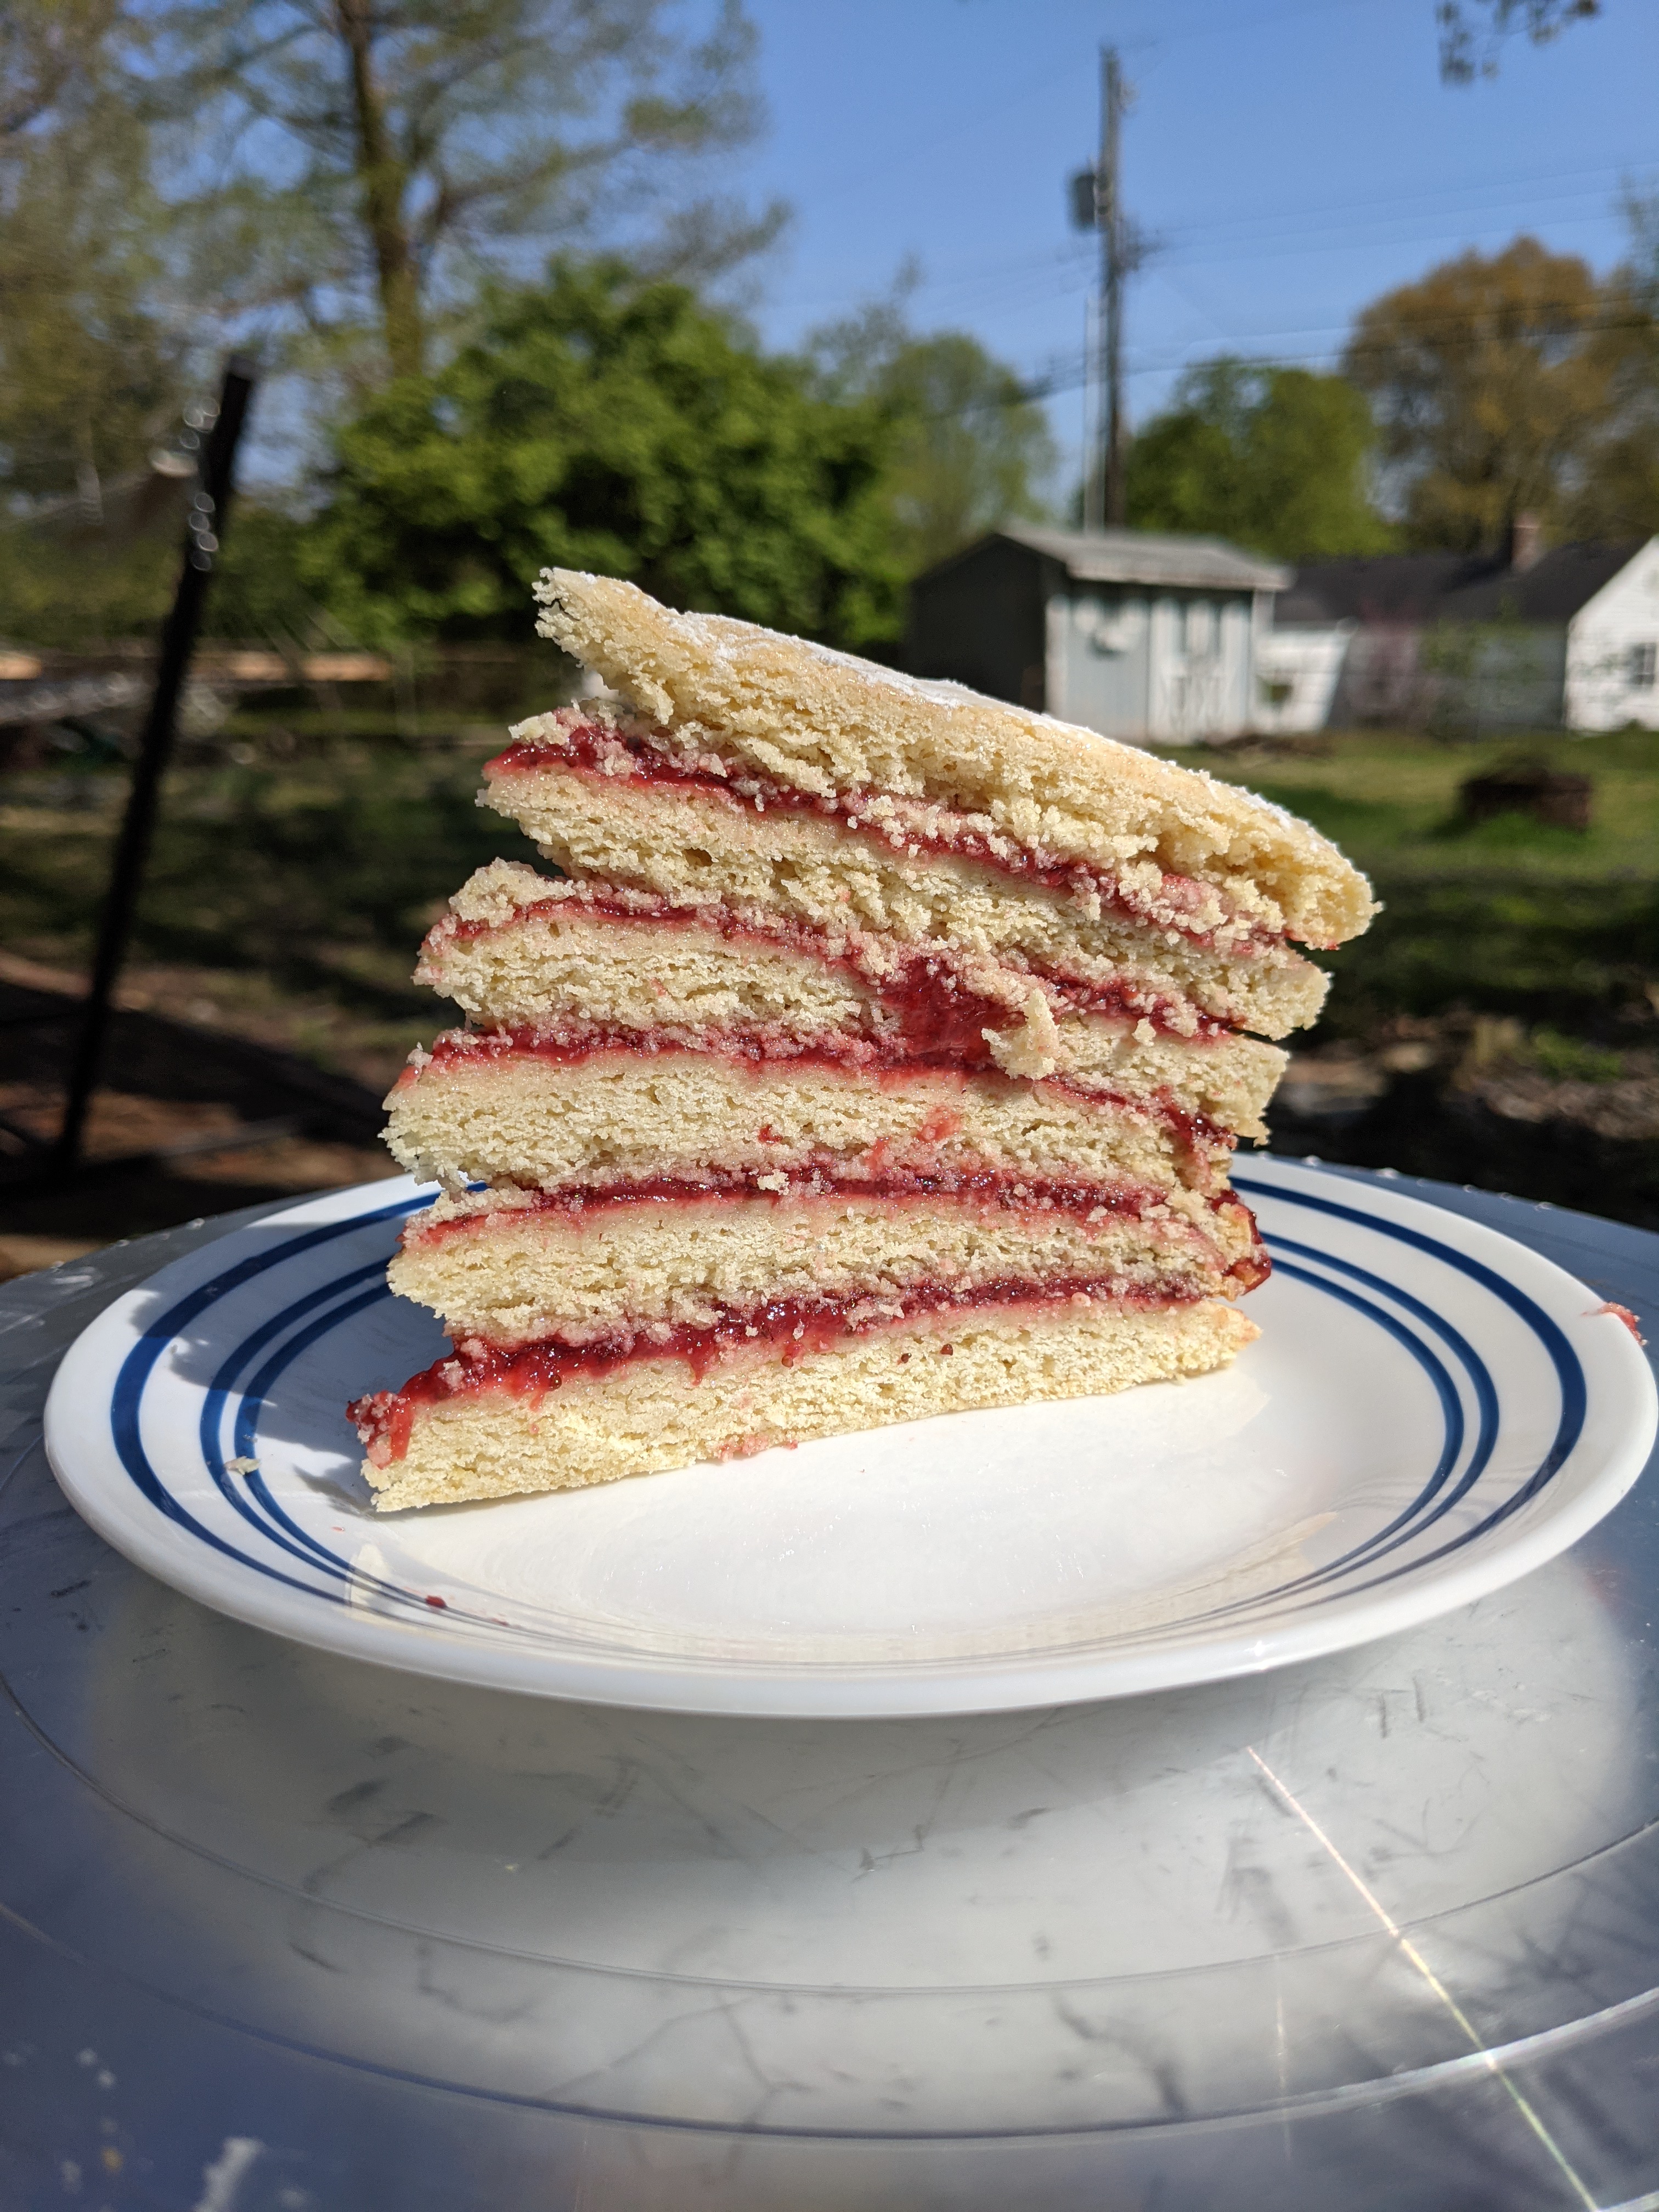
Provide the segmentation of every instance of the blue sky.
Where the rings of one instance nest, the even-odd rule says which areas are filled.
[[[1432,0],[750,0],[771,118],[766,137],[743,163],[742,184],[757,198],[782,195],[796,210],[787,242],[765,269],[752,313],[769,342],[782,345],[888,288],[908,256],[923,272],[909,310],[919,328],[963,327],[1030,375],[1080,365],[1095,245],[1067,227],[1064,179],[1091,157],[1097,134],[1099,43],[1115,39],[1137,94],[1123,142],[1127,204],[1161,247],[1130,293],[1127,345],[1132,421],[1154,411],[1183,363],[1223,350],[1328,364],[1357,307],[1468,246],[1492,250],[1523,230],[1605,269],[1620,258],[1626,236],[1617,203],[1626,185],[1659,186],[1659,12],[1654,0],[1604,0],[1604,13],[1540,50],[1512,38],[1496,80],[1455,90],[1439,82]],[[1051,403],[1068,482],[1077,475],[1084,402],[1075,389]]]

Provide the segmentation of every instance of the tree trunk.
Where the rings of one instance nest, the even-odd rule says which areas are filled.
[[[362,188],[364,214],[374,245],[386,347],[392,368],[397,375],[421,374],[423,360],[422,332],[416,275],[404,214],[405,173],[390,146],[384,109],[374,76],[370,0],[335,0],[338,30],[349,58],[356,136],[356,168]]]

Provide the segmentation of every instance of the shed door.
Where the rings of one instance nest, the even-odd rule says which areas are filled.
[[[1050,681],[1050,711],[1071,721],[1114,737],[1139,742],[1148,733],[1148,629],[1146,604],[1139,596],[1085,587],[1068,599],[1051,603],[1054,617],[1051,641],[1060,665]]]

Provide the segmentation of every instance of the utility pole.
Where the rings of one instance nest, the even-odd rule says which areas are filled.
[[[1102,464],[1104,526],[1122,528],[1126,519],[1122,391],[1122,297],[1125,236],[1120,182],[1120,144],[1123,90],[1118,51],[1109,46],[1103,49],[1099,216],[1102,245],[1103,368],[1105,401]]]
[[[1135,257],[1123,210],[1121,186],[1121,124],[1127,97],[1117,48],[1109,46],[1101,48],[1100,144],[1096,164],[1072,179],[1073,217],[1079,228],[1096,229],[1101,244],[1094,363],[1096,453],[1091,457],[1085,483],[1085,521],[1086,528],[1122,527],[1126,518],[1122,386],[1123,283]]]

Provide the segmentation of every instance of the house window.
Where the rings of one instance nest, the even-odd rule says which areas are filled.
[[[1644,690],[1655,688],[1656,672],[1659,669],[1659,645],[1650,641],[1633,645],[1629,648],[1626,680],[1631,688]]]

